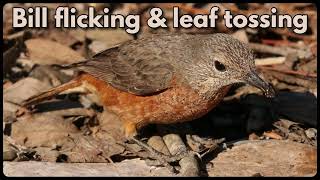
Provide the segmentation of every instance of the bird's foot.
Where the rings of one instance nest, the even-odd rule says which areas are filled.
[[[132,153],[136,154],[141,157],[150,159],[146,160],[146,163],[151,166],[161,166],[161,165],[166,167],[173,173],[178,173],[178,170],[173,166],[170,164],[179,161],[185,157],[188,156],[193,155],[194,157],[195,152],[191,151],[185,151],[178,153],[180,154],[172,155],[167,155],[154,149],[154,148],[150,146],[144,142],[140,140],[135,137],[131,137],[133,138],[129,138],[133,141],[138,145],[147,151],[148,151],[149,154],[147,155],[138,152],[134,152],[134,150],[130,149],[129,149]]]
[[[221,144],[224,140],[225,142],[225,138],[216,139],[200,137],[197,135],[186,135],[187,142],[189,146],[194,151],[200,153],[200,154],[199,158],[201,159],[206,155],[218,148],[220,143]]]

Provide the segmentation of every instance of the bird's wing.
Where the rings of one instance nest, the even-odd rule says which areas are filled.
[[[163,62],[159,56],[152,57],[152,52],[147,51],[143,52],[145,56],[138,56],[133,53],[134,51],[130,53],[120,50],[119,47],[114,47],[116,48],[109,49],[95,55],[92,59],[78,63],[73,64],[70,66],[75,67],[81,71],[86,72],[101,80],[105,81],[114,87],[121,90],[137,95],[148,95],[153,94],[171,87],[170,84],[173,77],[173,68],[170,64]]]

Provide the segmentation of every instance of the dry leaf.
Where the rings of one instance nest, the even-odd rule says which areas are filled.
[[[35,114],[28,116],[23,116],[18,119],[18,121],[12,124],[12,132],[11,137],[19,144],[23,145],[27,147],[53,147],[58,146],[63,148],[60,149],[66,149],[74,146],[74,143],[69,137],[70,134],[79,132],[75,125],[72,124],[72,122],[64,120],[61,116],[57,116],[48,114],[37,113],[39,114]]]
[[[93,29],[95,30],[91,30],[87,31],[86,36],[86,37],[94,42],[95,43],[90,44],[89,47],[91,51],[95,54],[101,51],[118,45],[129,40],[133,40],[133,36],[129,35],[126,31],[122,29],[117,29],[105,30]]]
[[[31,39],[26,41],[25,43],[27,47],[27,49],[28,55],[30,60],[36,63],[44,65],[57,64],[66,64],[78,62],[84,60],[84,57],[83,57],[77,52],[67,46],[60,44],[56,42],[40,38],[36,38],[38,39]]]
[[[29,78],[22,79],[15,83],[9,87],[5,89],[3,93],[4,101],[13,102],[17,104],[19,104],[30,97],[35,95],[48,89],[51,88],[48,84],[43,83],[40,81],[34,78],[28,77]]]

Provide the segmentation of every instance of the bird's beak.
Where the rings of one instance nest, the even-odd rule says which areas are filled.
[[[273,98],[275,95],[275,91],[272,85],[271,85],[259,77],[255,72],[250,72],[252,73],[248,73],[246,77],[245,82],[262,90],[265,96],[269,98]]]

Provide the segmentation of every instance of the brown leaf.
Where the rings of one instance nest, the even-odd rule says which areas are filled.
[[[93,43],[89,45],[90,50],[95,54],[101,51],[118,45],[129,40],[132,40],[133,38],[134,37],[125,32],[126,31],[122,29],[102,30],[94,29],[96,30],[90,30],[86,32],[86,37],[89,39],[93,40]]]
[[[99,142],[98,142],[90,136],[84,136],[81,134],[71,134],[70,137],[74,143],[74,145],[71,149],[67,149],[64,153],[68,157],[66,161],[74,163],[77,162],[108,162],[108,160],[102,155],[104,155],[102,150],[97,146],[99,146]]]
[[[100,126],[94,127],[92,128],[93,134],[94,137],[97,138],[103,139],[110,136],[116,140],[117,141],[122,141],[126,139],[125,136],[122,122],[121,121],[118,116],[113,113],[112,113],[105,109],[102,113],[98,115],[99,125]]]
[[[48,114],[37,113],[39,114],[35,114],[28,116],[23,116],[16,122],[12,124],[12,132],[11,136],[18,144],[23,145],[27,147],[53,147],[58,146],[64,148],[72,147],[75,145],[69,137],[70,134],[79,132],[75,125],[72,124],[72,122],[65,121],[61,116],[57,116]]]
[[[59,155],[60,155],[59,151],[56,150],[50,147],[51,148],[45,147],[38,147],[34,149],[39,156],[40,154],[41,161],[52,162],[56,162]]]
[[[13,102],[17,104],[19,104],[30,97],[35,95],[39,93],[49,89],[51,87],[47,84],[43,83],[40,81],[34,78],[29,77],[20,80],[9,87],[5,89],[3,93],[4,101]]]
[[[36,63],[44,65],[53,64],[66,64],[78,62],[84,60],[84,57],[83,57],[78,53],[67,46],[60,44],[56,42],[40,38],[36,38],[38,39],[32,39],[28,40],[25,42],[30,60]]]
[[[7,140],[7,136],[3,136],[3,160],[6,161],[10,161],[14,160],[17,156],[17,154],[14,148],[11,147],[9,141]]]
[[[62,44],[69,47],[76,43],[78,41],[75,37],[70,35],[69,32],[71,31],[66,31],[55,28],[50,29],[50,30],[45,38],[48,39],[50,39],[60,44]]]

